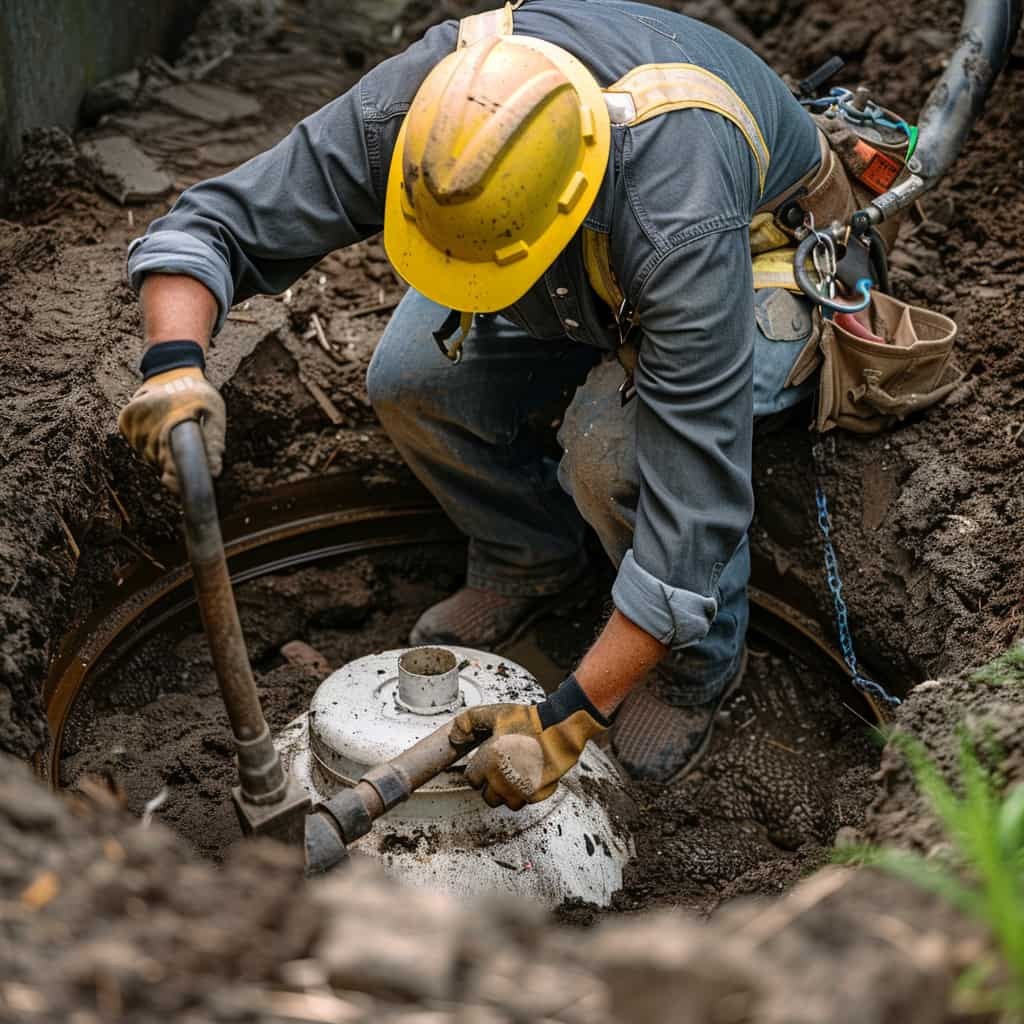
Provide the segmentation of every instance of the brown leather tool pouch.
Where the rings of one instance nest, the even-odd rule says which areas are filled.
[[[802,353],[786,384],[798,383],[814,369],[820,354],[821,372],[815,427],[822,432],[839,427],[859,433],[874,433],[884,430],[914,412],[929,407],[948,395],[964,377],[950,359],[956,334],[956,324],[946,316],[874,292],[870,306],[853,318],[846,314],[822,322],[818,343],[819,353]]]
[[[816,225],[820,227],[826,227],[835,222],[846,223],[859,206],[850,178],[845,167],[832,147],[828,135],[820,131],[819,138],[821,162],[812,180],[808,183],[806,194],[799,198],[800,207],[812,214]]]

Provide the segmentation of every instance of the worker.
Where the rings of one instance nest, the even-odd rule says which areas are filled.
[[[669,783],[690,772],[706,748],[721,704],[740,686],[745,665],[754,421],[796,405],[815,384],[785,385],[813,327],[809,302],[785,289],[753,287],[751,230],[756,215],[817,192],[824,165],[819,131],[781,79],[748,48],[714,28],[673,12],[619,0],[533,0],[477,17],[440,25],[297,126],[282,142],[231,172],[192,187],[129,248],[129,274],[144,310],[143,383],[120,415],[123,434],[174,490],[168,431],[184,418],[202,421],[211,468],[218,473],[224,451],[225,403],[204,377],[204,352],[234,304],[258,293],[279,293],[330,252],[382,231],[388,256],[409,287],[375,350],[366,381],[373,407],[408,466],[470,540],[465,586],[421,615],[410,641],[493,649],[571,593],[586,570],[585,530],[590,525],[617,569],[609,619],[570,677],[541,705],[471,708],[454,719],[453,743],[489,737],[469,774],[489,802],[515,807],[547,797],[589,740],[612,724],[611,748],[633,777]],[[551,421],[559,420],[560,459],[552,456]],[[522,749],[541,754],[528,771]]]

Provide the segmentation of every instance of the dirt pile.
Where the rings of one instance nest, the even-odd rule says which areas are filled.
[[[1024,782],[1024,677],[1011,674],[999,682],[984,682],[969,678],[929,681],[915,689],[898,716],[899,729],[922,743],[929,759],[953,783],[958,777],[962,743],[967,740],[1006,787]],[[927,856],[948,851],[948,839],[924,798],[918,792],[909,766],[897,744],[889,743],[882,756],[878,794],[868,810],[866,833],[870,841],[904,846]]]
[[[51,1022],[248,1021],[503,1024],[544,1019],[564,1024],[728,1020],[765,1024],[873,1021],[909,1024],[941,1022],[952,976],[978,948],[966,932],[949,933],[943,909],[891,881],[846,871],[822,874],[770,908],[736,906],[713,926],[701,926],[677,913],[605,924],[590,936],[554,928],[530,905],[494,900],[467,902],[441,892],[399,891],[368,862],[305,886],[295,854],[270,843],[246,844],[222,870],[192,861],[179,839],[157,824],[147,827],[125,817],[108,787],[96,779],[70,804],[42,790],[23,766],[3,758],[0,788],[0,940],[6,966],[0,984],[0,1020]]]
[[[268,844],[248,844],[233,863],[229,878],[191,863],[182,844],[161,827],[149,828],[127,822],[114,794],[97,779],[70,805],[41,789],[24,767],[5,758],[0,795],[0,885],[6,910],[0,919],[4,961],[0,1018],[12,1021],[65,1021],[84,1010],[87,1020],[151,1018],[213,1008],[212,1019],[230,1019],[215,1010],[219,990],[231,986],[240,998],[271,976],[281,962],[301,955],[308,947],[314,927],[290,896],[302,875],[296,853]],[[39,943],[47,946],[47,957],[39,958]]]

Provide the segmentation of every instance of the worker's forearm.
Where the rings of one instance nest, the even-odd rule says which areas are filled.
[[[615,610],[597,640],[584,657],[575,674],[578,682],[591,701],[603,715],[610,715],[627,695],[668,652],[668,648],[617,610]]]
[[[196,279],[183,275],[151,274],[146,277],[141,289],[144,320],[145,339],[147,346],[163,341],[178,340],[192,340],[207,348],[216,319],[218,308],[216,300],[211,292]]]

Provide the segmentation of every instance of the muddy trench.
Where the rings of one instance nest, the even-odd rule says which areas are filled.
[[[9,209],[0,224],[0,333],[10,410],[0,438],[0,750],[42,769],[49,760],[48,694],[75,628],[115,608],[141,579],[157,579],[182,561],[178,508],[116,434],[116,412],[135,387],[140,315],[123,275],[124,247],[173,197],[124,208],[106,197],[78,146],[88,137],[127,133],[184,187],[259,152],[393,49],[414,39],[436,14],[425,4],[387,41],[334,25],[326,34],[313,5],[285,3],[280,16],[210,71],[209,83],[258,100],[260,112],[224,126],[143,99],[71,139],[39,138],[7,190]],[[1019,188],[1024,60],[1017,50],[951,177],[906,219],[892,264],[895,294],[956,318],[964,382],[944,404],[880,437],[837,436],[826,477],[852,630],[863,663],[898,694],[911,694],[896,722],[922,736],[947,766],[958,723],[967,715],[999,721],[1009,780],[1022,779],[1020,688],[977,689],[968,672],[999,654],[1021,634],[1024,555],[1018,536],[1024,505],[1024,360],[1016,286],[1024,256],[1017,230],[1024,208]],[[174,984],[165,1007],[139,983],[118,982],[122,1009],[167,1013],[198,1007],[196,1019],[236,1019],[213,996],[222,984],[320,991],[282,978],[280,964],[327,958],[324,934],[282,909],[287,885],[298,886],[295,862],[242,844],[228,793],[233,780],[229,731],[198,618],[186,611],[103,667],[67,722],[57,780],[80,801],[71,824],[40,795],[39,821],[21,820],[0,784],[0,817],[15,838],[0,839],[0,882],[17,895],[44,862],[61,877],[109,859],[114,835],[134,870],[225,880],[224,895],[181,913],[274,937],[264,958],[234,945],[205,975],[194,960],[169,957]],[[700,771],[675,787],[627,784],[623,806],[638,850],[610,912],[570,903],[557,916],[570,926],[632,921],[631,913],[673,907],[701,916],[725,964],[735,935],[751,926],[742,896],[763,907],[826,864],[835,841],[901,841],[928,853],[943,841],[897,754],[887,748],[834,662],[790,645],[778,620],[762,617],[752,631],[748,684],[723,710],[710,754]],[[239,517],[278,488],[349,478],[376,501],[416,487],[368,406],[363,377],[377,339],[404,289],[375,239],[326,257],[283,296],[256,298],[235,309],[210,354],[209,373],[228,403],[227,463],[217,489],[222,515]],[[392,547],[338,555],[248,580],[236,592],[261,698],[273,730],[302,713],[327,671],[374,651],[403,646],[419,611],[459,586],[465,554],[461,539],[434,533]],[[729,982],[770,1007],[757,1020],[856,1020],[857,993],[836,986],[841,963],[888,984],[875,994],[877,1020],[926,1021],[926,990],[944,993],[979,940],[951,912],[892,882],[861,880],[822,895],[821,920],[803,914],[765,958],[793,986],[785,998],[761,975]],[[797,78],[835,52],[848,59],[847,76],[874,85],[895,109],[917,110],[953,42],[961,7],[946,2],[894,10],[871,1],[665,3],[720,25]],[[807,408],[756,442],[754,583],[816,622],[826,645],[836,645],[815,517]],[[508,654],[554,686],[587,647],[607,612],[610,570],[597,558],[587,598],[544,619]],[[104,1020],[102,955],[62,982],[42,980],[45,958],[21,953],[10,976],[45,993],[57,1020],[81,999]],[[944,933],[947,953],[932,963],[902,950],[881,968],[862,911],[873,906],[895,913],[917,934]],[[389,1020],[393,1002],[468,1001],[467,989],[363,989],[349,978],[348,987],[385,1003],[353,1003],[367,1020]],[[98,922],[120,920],[129,897],[172,908],[177,897],[155,886],[127,894],[84,881],[78,907],[96,906]],[[135,819],[158,793],[165,798],[152,816],[176,834],[167,849],[126,830],[119,806]],[[276,873],[255,922],[235,913],[232,893],[252,893],[267,870]],[[528,923],[503,918],[522,964],[541,956]],[[67,910],[58,950],[95,937],[99,926]],[[158,957],[156,939],[125,923],[124,938]],[[46,933],[20,921],[5,937],[30,945]],[[834,967],[809,954],[824,933],[837,950]],[[433,920],[429,943],[448,933],[425,905],[405,922]],[[484,956],[473,943],[448,953],[461,964]],[[555,937],[548,962],[578,964]],[[0,984],[0,1019],[19,1019],[4,988]],[[187,946],[190,925],[159,939]]]
[[[701,771],[674,788],[628,784],[617,805],[639,848],[613,909],[627,911],[674,904],[706,914],[735,894],[776,892],[823,862],[837,829],[861,830],[881,747],[872,738],[867,709],[823,654],[810,664],[781,646],[773,635],[783,624],[768,620],[752,629],[749,684],[722,712],[718,737]],[[74,788],[83,775],[100,774],[119,780],[130,811],[141,815],[151,798],[163,796],[155,818],[175,829],[201,856],[220,861],[241,838],[229,792],[235,780],[229,729],[205,639],[194,609],[89,677],[88,693],[76,703],[63,736],[60,784]],[[258,578],[237,587],[237,600],[270,729],[278,731],[307,709],[313,693],[329,672],[368,653],[405,646],[419,611],[457,587],[465,552],[456,540],[418,540],[393,549],[365,553]],[[553,688],[574,666],[603,622],[611,575],[596,573],[586,596],[543,619],[504,653],[533,671],[542,684]],[[565,905],[559,913],[565,921],[588,922],[595,917],[594,907]]]

